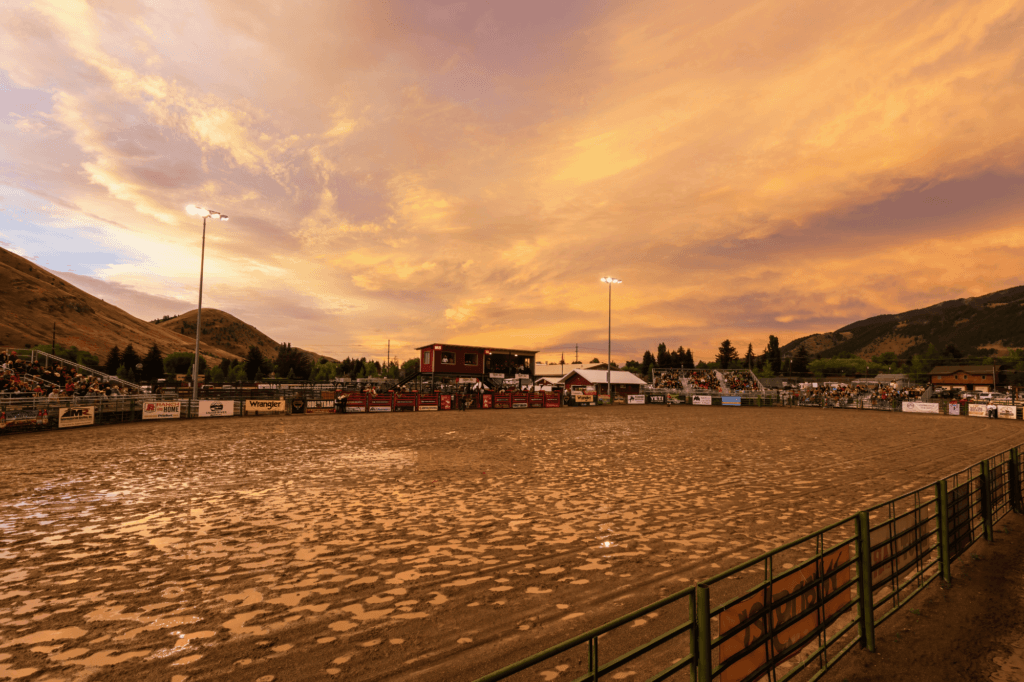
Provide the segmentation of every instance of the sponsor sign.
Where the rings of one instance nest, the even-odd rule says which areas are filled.
[[[969,405],[969,409],[968,413],[970,417],[987,417],[987,405],[981,404],[973,404],[973,403]]]
[[[515,373],[514,378],[518,380],[527,380],[530,378],[529,374],[516,374]]]
[[[486,393],[481,396],[481,409],[491,409],[493,404],[493,395],[489,393]],[[423,409],[421,405],[421,409]]]
[[[937,414],[939,413],[939,403],[902,401],[902,412],[926,413]]]
[[[362,413],[366,412],[366,408],[365,404],[361,404],[357,405],[346,405],[345,410],[346,413]]]
[[[291,414],[305,414],[306,402],[304,398],[294,398],[289,401],[290,410]]]
[[[712,396],[705,396],[699,395],[697,396],[693,396],[693,405],[703,405],[708,406],[712,405]]]
[[[95,407],[90,406],[88,407],[76,407],[60,408],[58,415],[58,424],[59,428],[65,428],[90,425],[94,424],[95,416]]]
[[[724,632],[746,622],[746,628],[722,642],[719,656],[724,660],[745,650],[754,642],[769,632],[769,618],[773,637],[736,661],[723,671],[720,678],[721,682],[738,682],[748,678],[770,660],[776,665],[800,652],[799,642],[805,636],[851,603],[850,587],[841,587],[850,580],[850,567],[835,570],[849,559],[849,546],[845,545],[807,566],[775,581],[722,612],[720,619],[720,630]],[[778,626],[807,611],[812,612],[781,631]],[[819,587],[803,591],[807,586],[821,583]],[[797,597],[789,598],[793,593],[801,593]],[[814,609],[823,600],[824,605]]]
[[[666,404],[666,395],[648,395],[647,398],[648,402],[654,404]]]
[[[627,396],[627,404],[633,405],[634,404],[645,404],[645,396],[642,394],[631,394]]]
[[[489,377],[492,378],[505,378],[505,377],[504,373],[489,373]]]
[[[245,412],[263,412],[282,413],[286,412],[286,401],[282,399],[276,400],[245,400]]]
[[[727,406],[742,406],[741,397],[737,396],[722,396],[722,405]]]
[[[418,407],[418,411],[438,411],[438,404],[420,404]]]
[[[958,416],[961,414],[960,407],[961,407],[959,403],[949,403],[947,407],[947,411],[948,415],[954,416]]]
[[[370,412],[382,413],[385,412],[391,412],[392,410],[391,405],[371,405],[369,409]]]
[[[471,377],[458,377],[458,383],[465,383],[470,384],[478,382],[478,379]]]
[[[331,414],[335,413],[335,403],[333,399],[327,400],[322,400],[308,401],[305,406],[305,414]]]
[[[198,410],[198,417],[229,417],[234,415],[234,401],[200,400]]]
[[[928,520],[920,509],[898,518],[870,532],[870,543],[875,548],[871,553],[872,565],[878,566],[872,572],[872,583],[878,584],[891,578],[895,569],[896,575],[901,575],[905,568],[928,555],[929,551],[926,541],[928,530]]]
[[[452,410],[452,397],[450,394],[440,395],[438,399],[440,410]]]
[[[163,419],[180,419],[180,403],[176,402],[143,402],[142,415],[142,420]]]
[[[998,408],[998,418],[1003,419],[1017,419],[1017,413],[1016,406],[1010,405],[1000,405]]]

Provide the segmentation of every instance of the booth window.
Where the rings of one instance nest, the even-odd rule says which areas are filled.
[[[456,357],[454,352],[447,352],[441,351],[440,364],[456,364]]]
[[[468,366],[476,366],[478,363],[478,353],[466,353],[465,355],[464,364]]]
[[[432,363],[432,352],[430,351],[424,351],[424,364],[427,365],[431,365]]]

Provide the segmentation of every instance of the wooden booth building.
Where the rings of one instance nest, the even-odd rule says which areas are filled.
[[[418,348],[420,355],[420,377],[436,379],[479,379],[482,383],[494,387],[502,385],[507,378],[533,382],[537,351],[481,347],[439,343],[435,343]]]

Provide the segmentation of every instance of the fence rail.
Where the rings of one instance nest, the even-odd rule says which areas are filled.
[[[559,669],[582,668],[576,680],[600,680],[629,662],[644,680],[685,679],[701,682],[752,682],[763,680],[819,679],[857,645],[875,652],[875,628],[890,618],[937,579],[951,582],[951,565],[982,537],[992,542],[994,526],[1011,512],[1024,514],[1024,476],[1019,445],[919,489],[861,511],[726,570],[695,585],[479,678],[477,682],[498,682],[561,660]],[[631,644],[626,652],[606,660],[603,650],[616,645],[607,639],[623,626],[680,601],[687,606],[674,619],[660,618],[665,628],[655,639]],[[671,646],[671,654],[647,661],[641,659]],[[585,644],[587,655],[565,656]]]

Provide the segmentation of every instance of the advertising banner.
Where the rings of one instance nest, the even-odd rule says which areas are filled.
[[[960,407],[961,407],[959,403],[949,403],[947,407],[947,411],[948,415],[954,416],[958,416],[961,414]]]
[[[653,404],[666,404],[666,395],[647,395],[647,402]]]
[[[902,401],[902,412],[924,413],[937,414],[939,413],[939,403]]]
[[[504,379],[505,377],[504,373],[489,373],[489,377],[492,378],[499,378]]]
[[[306,399],[302,398],[293,398],[289,400],[290,414],[305,414]]]
[[[377,397],[375,396],[370,398],[370,402],[369,411],[379,413],[388,412],[392,412],[392,400],[391,396],[385,396]]]
[[[512,408],[514,409],[529,408],[529,401],[528,394],[522,393],[514,393],[512,397]]]
[[[712,405],[712,396],[694,396],[692,404],[695,405],[703,405],[708,406]]]
[[[516,374],[515,373],[514,378],[518,380],[529,380],[531,375],[527,374]]]
[[[450,394],[447,394],[439,396],[439,410],[452,410],[452,397]]]
[[[472,377],[458,377],[458,383],[462,383],[471,384],[476,383],[480,380]]]
[[[95,407],[90,406],[88,407],[79,407],[59,408],[58,423],[59,428],[65,428],[89,425],[94,424],[95,414]]]
[[[493,395],[489,393],[484,393],[481,397],[481,409],[491,409],[493,402]]]
[[[142,420],[163,419],[180,419],[180,403],[176,402],[148,402],[143,402],[142,415]]]
[[[234,402],[229,400],[225,401],[211,400],[199,400],[198,417],[229,417],[234,415]]]
[[[722,396],[722,405],[729,406],[742,406],[741,397],[737,396]]]
[[[307,401],[305,408],[305,414],[331,414],[335,413],[335,403],[333,399],[328,400],[317,400]]]
[[[723,611],[720,617],[720,630],[726,631],[748,621],[745,629],[723,641],[720,650],[720,657],[724,660],[742,652],[767,633],[774,633],[771,638],[736,661],[723,671],[720,678],[721,682],[737,682],[747,679],[758,679],[755,673],[770,660],[777,664],[799,653],[801,639],[818,627],[822,620],[828,620],[851,603],[851,589],[847,585],[852,572],[849,566],[836,571],[837,567],[849,560],[849,546],[845,545],[807,566],[773,582],[769,587],[763,588]],[[778,625],[791,620],[794,615],[810,610],[807,616],[782,629]],[[820,588],[802,591],[804,587],[820,583]],[[802,592],[799,597],[787,599],[790,595]],[[810,607],[825,602],[814,611]]]
[[[645,404],[645,396],[642,394],[631,394],[627,396],[627,404],[633,405],[638,404]]]
[[[4,412],[0,414],[0,428],[19,428],[23,426],[34,425],[46,425],[48,422],[48,411],[29,408],[20,409],[16,408],[9,408]]]
[[[970,417],[987,417],[987,405],[981,404],[970,404],[968,413]]]
[[[998,418],[1003,419],[1017,419],[1017,411],[1016,406],[1010,405],[1000,405],[998,408]]]
[[[245,412],[259,412],[282,413],[286,412],[286,401],[282,399],[276,400],[245,400]]]

